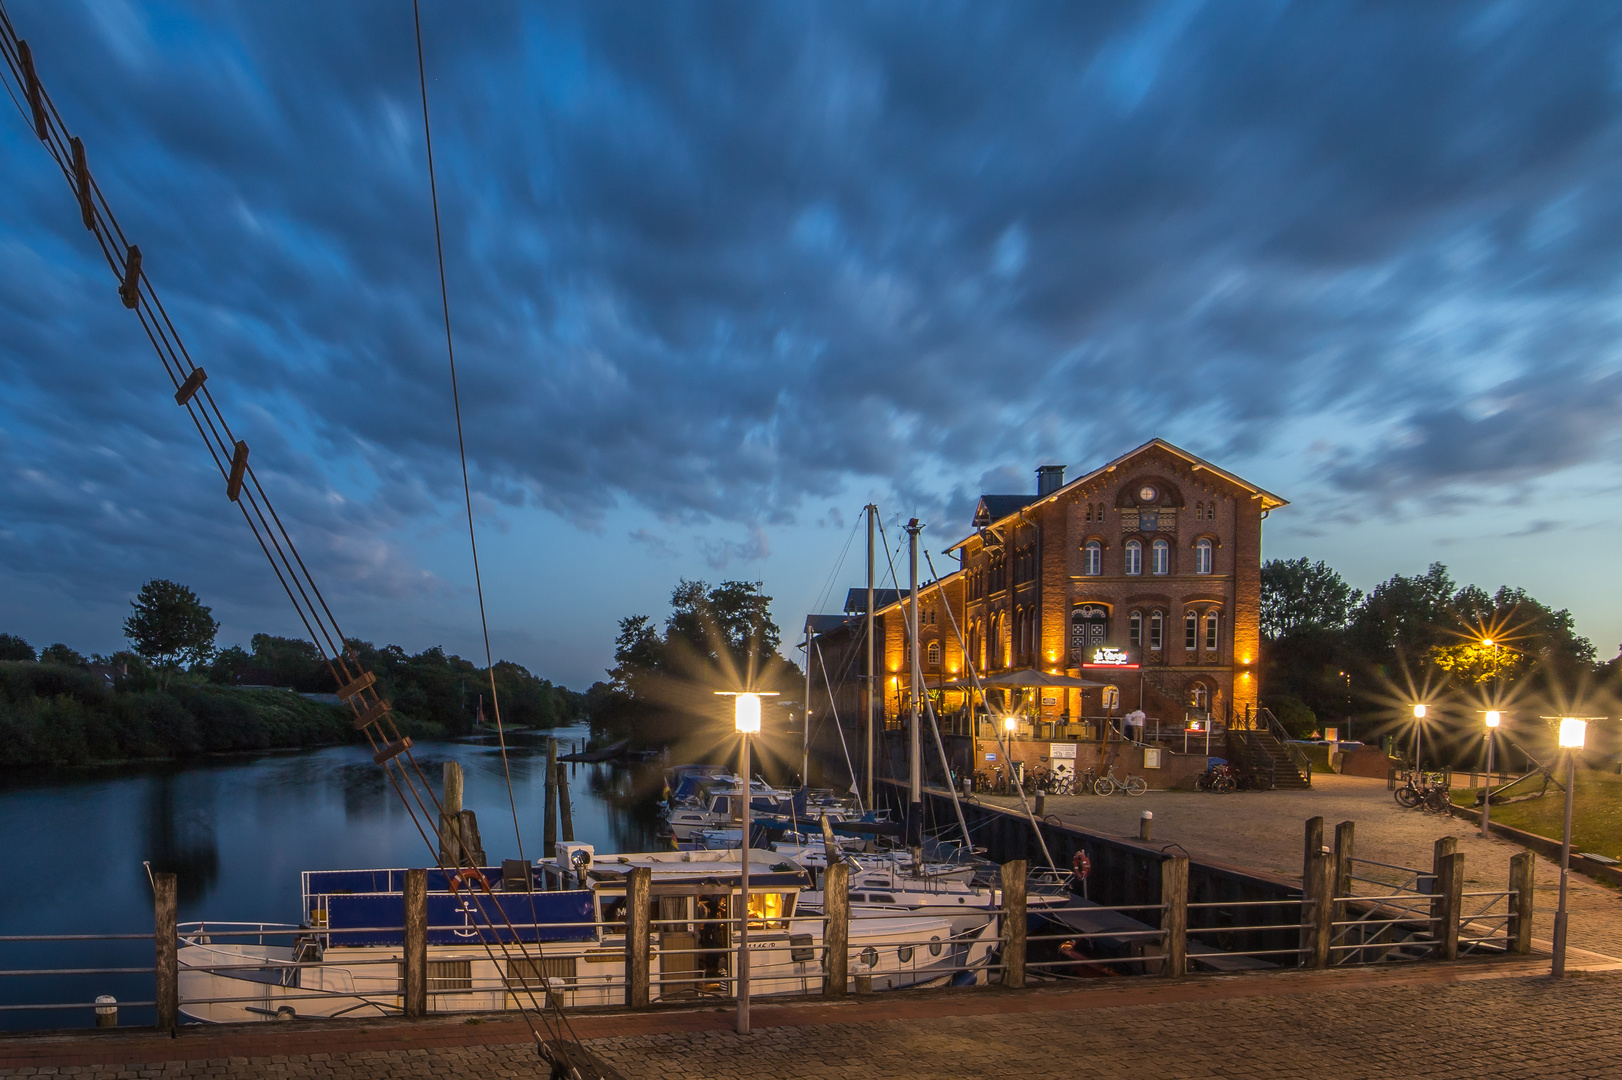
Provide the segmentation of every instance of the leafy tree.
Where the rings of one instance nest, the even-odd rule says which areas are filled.
[[[10,634],[0,634],[0,661],[22,661],[31,662],[36,659],[35,651],[31,645],[21,637]]]
[[[1426,656],[1433,646],[1458,640],[1454,628],[1458,621],[1451,607],[1456,587],[1444,563],[1431,563],[1424,574],[1407,577],[1396,575],[1374,588],[1357,608],[1351,619],[1350,632],[1353,645],[1369,662],[1385,665],[1395,660],[1399,652],[1414,659]]]
[[[40,662],[77,667],[89,667],[89,661],[81,654],[64,644],[56,643],[41,651]]]
[[[201,604],[196,595],[190,588],[167,580],[155,579],[144,584],[132,605],[133,613],[124,623],[124,634],[132,644],[136,653],[155,666],[168,672],[183,665],[196,666],[206,662],[212,654],[218,623],[211,617],[211,609]]]
[[[1305,629],[1339,629],[1345,626],[1353,611],[1362,599],[1362,591],[1351,588],[1338,573],[1321,560],[1314,564],[1304,557],[1294,560],[1270,560],[1261,567],[1261,591],[1260,612],[1262,633],[1270,640]]]

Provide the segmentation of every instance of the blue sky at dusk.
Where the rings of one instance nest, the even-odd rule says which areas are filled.
[[[927,521],[934,552],[962,536],[978,493],[1032,491],[1036,464],[1062,461],[1077,475],[1158,434],[1292,501],[1265,523],[1265,556],[1326,558],[1360,588],[1441,559],[1461,582],[1517,585],[1574,615],[1605,659],[1622,643],[1622,588],[1609,563],[1622,485],[1622,8],[1592,3],[644,4],[423,3],[425,48],[467,444],[495,652],[582,690],[610,664],[616,620],[634,611],[660,615],[678,577],[762,579],[788,635],[831,582],[834,607],[860,576],[860,538],[835,571],[863,503]],[[349,635],[481,656],[447,372],[409,2],[197,4],[7,0],[5,7],[186,339]],[[16,108],[0,107],[0,630],[96,652],[117,649],[129,598],[152,576],[190,583],[223,621],[221,644],[298,626],[93,244],[67,186]]]

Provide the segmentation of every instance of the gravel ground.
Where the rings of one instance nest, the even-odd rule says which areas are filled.
[[[1523,849],[1498,837],[1482,839],[1473,823],[1398,807],[1383,780],[1315,773],[1311,791],[1237,792],[1225,795],[1153,790],[1141,797],[1054,796],[1046,798],[1046,814],[1097,833],[1136,838],[1141,812],[1153,812],[1153,839],[1158,843],[1176,841],[1195,859],[1203,858],[1301,878],[1305,820],[1314,816],[1324,817],[1326,843],[1332,843],[1336,823],[1356,821],[1356,857],[1408,867],[1431,868],[1435,839],[1455,835],[1465,859],[1466,890],[1507,888],[1510,857]],[[1578,874],[1571,874],[1569,945],[1622,958],[1622,893]],[[1537,866],[1537,904],[1533,932],[1540,948],[1550,939],[1559,883],[1559,864],[1540,857]],[[984,803],[1019,809],[1018,797],[977,796]],[[1364,885],[1357,890],[1369,895],[1375,887]]]

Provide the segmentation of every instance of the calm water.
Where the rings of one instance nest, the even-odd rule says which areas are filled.
[[[152,932],[152,895],[143,862],[178,875],[180,919],[297,923],[300,916],[300,870],[431,865],[432,856],[379,767],[361,746],[215,760],[188,766],[89,774],[0,777],[0,860],[7,886],[0,889],[0,935]],[[655,849],[659,766],[573,765],[570,782],[575,838],[612,851]],[[457,759],[465,770],[464,806],[477,812],[485,853],[494,864],[518,854],[499,752],[493,738],[419,744],[414,753],[437,788],[443,761]],[[87,1002],[106,992],[126,1001],[152,999],[150,975],[96,976],[0,977],[0,1005]],[[153,944],[149,942],[0,943],[0,969],[151,965]],[[513,789],[526,858],[542,855],[545,736],[522,734],[508,738]],[[89,1010],[38,1012],[0,1011],[2,1028],[78,1027],[93,1023]],[[120,1023],[152,1023],[151,1008],[126,1008]],[[581,726],[555,732],[564,744],[587,737]]]

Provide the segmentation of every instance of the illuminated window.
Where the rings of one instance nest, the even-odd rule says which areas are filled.
[[[1219,619],[1218,612],[1214,609],[1207,612],[1205,624],[1205,648],[1210,651],[1217,650],[1219,643]]]
[[[1163,615],[1161,611],[1156,611],[1151,614],[1149,622],[1149,641],[1148,648],[1152,651],[1159,652],[1163,646]]]
[[[1142,573],[1142,544],[1136,540],[1129,540],[1125,546],[1125,573],[1129,575],[1138,575]]]
[[[1101,563],[1101,555],[1102,547],[1099,541],[1094,540],[1086,543],[1084,547],[1083,574],[1095,576],[1102,574]]]
[[[1141,611],[1131,611],[1129,618],[1129,641],[1132,646],[1141,646],[1142,640],[1143,617]]]
[[[1195,544],[1196,558],[1196,573],[1209,575],[1212,571],[1212,542],[1208,539],[1202,538]]]
[[[1191,652],[1196,651],[1198,646],[1198,614],[1190,609],[1185,616],[1185,649]]]
[[[784,894],[751,892],[748,907],[749,925],[751,929],[763,929],[780,930],[787,927],[786,908]]]
[[[1158,575],[1164,575],[1169,573],[1169,544],[1163,540],[1155,540],[1152,545],[1151,553],[1152,561],[1152,573]]]
[[[941,663],[941,649],[939,641],[930,641],[927,647],[926,655],[928,665],[937,666]]]

